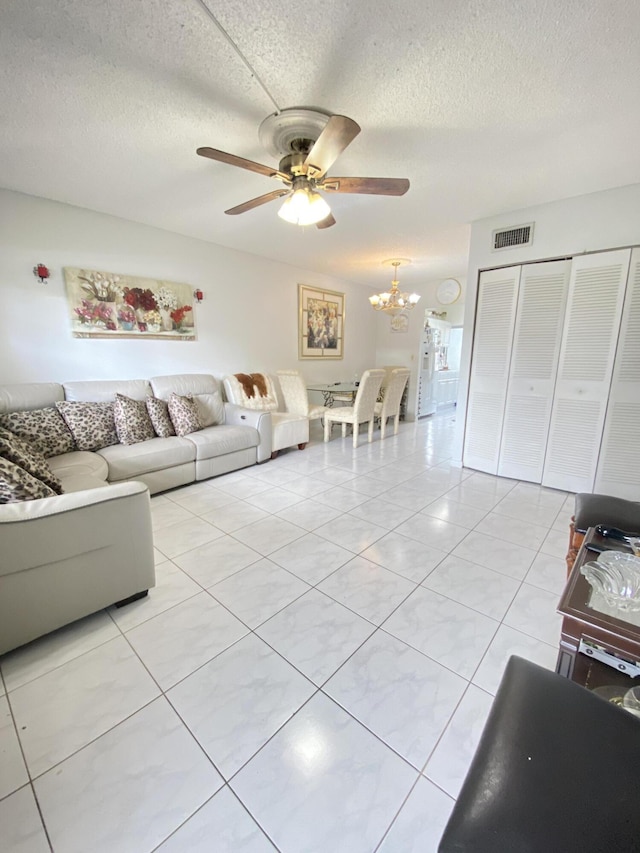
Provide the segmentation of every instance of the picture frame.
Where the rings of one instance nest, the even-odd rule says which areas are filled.
[[[302,284],[298,284],[299,318],[298,340],[299,344],[299,359],[342,359],[344,354],[345,293],[316,288]]]
[[[395,316],[391,317],[390,322],[390,326],[391,332],[396,333],[408,333],[409,319],[407,315],[402,313]]]
[[[125,338],[196,341],[195,319],[193,308],[194,291],[192,286],[183,283],[81,268],[65,267],[64,271],[69,317],[73,338]]]

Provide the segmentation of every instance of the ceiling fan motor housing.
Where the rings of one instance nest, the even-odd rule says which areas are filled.
[[[321,110],[304,108],[289,108],[273,114],[264,119],[259,128],[259,140],[263,147],[273,156],[281,158],[287,155],[306,154],[317,140],[332,114]]]
[[[293,176],[297,176],[306,174],[307,168],[305,162],[308,150],[299,153],[289,154],[285,156],[280,160],[279,167],[280,171]],[[312,147],[313,142],[309,141],[309,148]]]

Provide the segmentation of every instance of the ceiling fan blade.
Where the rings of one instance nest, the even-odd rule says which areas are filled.
[[[317,187],[326,192],[346,193],[373,194],[396,196],[404,195],[408,191],[410,184],[409,179],[383,178],[331,177]]]
[[[289,177],[277,169],[231,154],[215,149],[208,147],[199,147],[196,153],[201,156],[217,161],[242,168],[270,177],[277,177],[283,180],[290,181]]]
[[[336,221],[333,215],[330,213],[326,218],[315,224],[318,229],[323,229],[328,228],[336,224]]]
[[[241,214],[285,195],[289,194],[290,190],[286,189],[280,189],[258,197],[239,205],[225,211],[226,214],[233,215]]]
[[[304,164],[307,168],[307,175],[312,178],[321,178],[328,170],[339,156],[360,132],[361,128],[356,122],[346,116],[332,115],[307,156]]]

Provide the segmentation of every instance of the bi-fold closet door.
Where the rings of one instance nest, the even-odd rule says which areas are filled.
[[[640,500],[640,249],[630,249],[576,256],[571,260],[530,264],[483,272],[480,277],[464,446],[464,464],[472,468],[571,491],[597,491]]]
[[[468,401],[464,448],[464,464],[468,467],[494,474],[498,471],[501,435],[508,381],[521,270],[520,266],[482,272],[479,286]]]
[[[640,502],[640,248],[632,251],[630,268],[608,403],[594,489],[596,493],[610,494]]]
[[[541,482],[542,472],[564,316],[570,265],[569,260],[531,264],[482,272],[480,278],[464,448],[464,465],[483,471],[508,477]]]
[[[542,478],[564,320],[571,262],[567,260],[524,265],[521,274],[518,302],[498,465],[498,475],[527,481],[540,482]]]
[[[572,262],[568,300],[542,483],[546,486],[574,492],[593,492],[616,353],[630,260],[631,249],[575,257]]]

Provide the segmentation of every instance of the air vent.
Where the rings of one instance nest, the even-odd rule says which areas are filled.
[[[500,229],[493,231],[492,238],[492,250],[498,250],[507,249],[519,246],[531,245],[533,241],[533,233],[534,223],[527,224],[513,227],[506,229]]]

